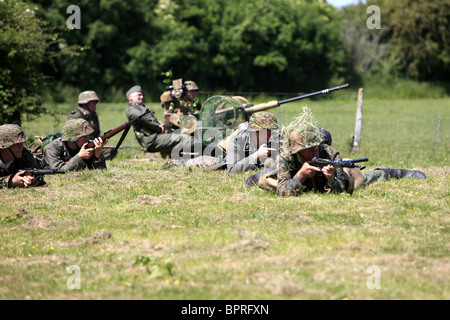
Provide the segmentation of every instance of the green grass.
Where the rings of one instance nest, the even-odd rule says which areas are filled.
[[[306,194],[299,197],[279,198],[259,188],[244,188],[244,181],[252,172],[231,175],[225,172],[204,171],[198,168],[175,168],[161,170],[164,160],[158,157],[156,161],[127,161],[134,158],[147,159],[130,133],[123,144],[136,147],[120,151],[116,159],[108,162],[108,171],[84,171],[46,177],[47,186],[42,188],[3,190],[0,205],[0,299],[331,299],[449,299],[449,199],[450,169],[448,165],[449,101],[443,99],[383,101],[367,98],[364,105],[363,141],[360,154],[352,155],[346,141],[353,130],[356,99],[344,96],[283,106],[281,118],[275,108],[274,113],[285,122],[304,105],[310,106],[322,125],[333,133],[333,146],[346,157],[369,157],[367,171],[378,166],[420,168],[427,174],[428,180],[403,179],[377,183],[356,191],[352,196],[345,194],[334,195]],[[125,122],[125,104],[98,104],[98,110],[103,132]],[[44,116],[33,122],[22,123],[28,137],[59,131],[63,121],[56,125],[50,117]],[[79,266],[81,274],[81,289],[70,290],[66,283],[72,274],[65,271],[68,266]],[[367,285],[370,275],[367,268],[378,265],[381,273],[380,289],[369,289]],[[62,119],[74,106],[54,105]],[[433,152],[437,116],[441,114],[441,120],[437,146]],[[154,102],[153,106],[161,120],[162,109]],[[405,119],[398,122],[390,117]]]

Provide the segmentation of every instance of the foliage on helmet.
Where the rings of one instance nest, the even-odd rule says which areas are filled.
[[[287,143],[283,144],[283,152],[290,154],[294,154],[302,150],[317,146],[322,142],[323,138],[323,134],[320,129],[317,125],[317,122],[313,115],[311,111],[308,107],[304,107],[301,115],[293,120],[290,124],[282,128],[282,133],[284,137],[288,137]]]
[[[11,124],[0,125],[0,149],[8,148],[9,147],[13,145],[13,144],[22,143],[28,140],[28,139],[24,134],[23,130],[19,125]]]

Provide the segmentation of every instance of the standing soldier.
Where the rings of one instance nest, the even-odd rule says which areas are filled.
[[[93,169],[106,169],[106,165],[102,153],[103,147],[107,141],[103,142],[100,137],[94,139],[94,148],[86,148],[89,141],[89,135],[93,133],[93,129],[87,121],[82,119],[73,119],[66,121],[62,129],[62,137],[54,140],[45,147],[44,152],[44,159],[50,168],[59,171],[78,171],[86,168]]]
[[[133,124],[136,138],[143,148],[148,152],[160,152],[163,154],[170,154],[172,158],[177,158],[180,156],[180,152],[194,152],[194,138],[190,135],[175,133],[166,133],[165,129],[162,123],[158,121],[153,111],[151,111],[140,119],[140,120]],[[140,86],[135,86],[127,91],[126,96],[129,101],[129,103],[126,109],[126,113],[128,120],[133,119],[142,114],[148,109],[143,102],[143,94]],[[202,147],[200,143],[199,147],[201,152]]]
[[[101,136],[100,131],[100,125],[98,116],[96,112],[96,106],[99,100],[99,99],[95,91],[89,90],[89,91],[80,92],[78,100],[78,108],[72,111],[66,120],[75,119],[84,119],[89,123],[93,130],[94,131],[88,136],[92,140]],[[104,159],[112,160],[117,154],[117,150],[103,148],[103,155]]]
[[[173,86],[162,94],[160,98],[164,110],[165,126],[169,129],[178,129],[180,126],[180,119],[182,116],[193,115],[197,121],[201,110],[201,104],[197,96],[199,90],[195,82],[190,80],[183,82],[181,78],[173,81]]]
[[[23,130],[20,126],[13,124],[0,125],[0,188],[31,187],[40,186],[45,184],[44,181],[22,171],[20,169],[29,169],[38,168],[38,164],[29,150],[24,147],[24,142],[28,140],[24,134]]]

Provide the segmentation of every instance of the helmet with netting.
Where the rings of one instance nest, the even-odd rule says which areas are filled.
[[[62,129],[62,140],[65,141],[69,141],[73,142],[79,139],[80,137],[85,136],[90,134],[94,131],[93,129],[87,121],[83,119],[69,119],[64,125]]]
[[[322,132],[318,126],[316,121],[310,109],[305,106],[301,115],[293,121],[287,126],[283,128],[284,136],[289,137],[288,143],[284,145],[284,150],[290,154],[295,154],[302,150],[303,150],[318,146],[322,142],[324,137]]]
[[[13,145],[18,143],[22,143],[28,140],[28,139],[24,134],[23,130],[19,125],[11,124],[0,125],[0,149],[3,149],[8,148]]]

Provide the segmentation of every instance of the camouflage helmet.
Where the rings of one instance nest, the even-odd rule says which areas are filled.
[[[305,107],[301,116],[296,119],[290,124],[288,126],[287,132],[289,136],[289,146],[291,154],[295,154],[302,150],[308,149],[320,145],[324,138],[323,134],[319,127],[317,127],[316,122],[312,113],[310,109]]]
[[[90,101],[99,101],[99,99],[95,91],[83,91],[85,92],[81,92],[78,99],[78,104],[86,104]]]
[[[71,119],[67,121],[64,125],[62,129],[62,140],[65,141],[69,141],[73,142],[79,139],[80,137],[85,136],[90,134],[94,131],[93,129],[86,120],[82,119],[78,118],[80,119]]]
[[[199,90],[199,89],[195,82],[190,80],[188,80],[184,82],[184,84],[188,91],[192,91]]]
[[[3,149],[8,148],[13,145],[18,143],[22,143],[28,140],[28,139],[24,134],[23,130],[19,125],[11,124],[0,125],[0,149]]]
[[[253,114],[252,114],[249,120],[249,129],[251,130],[272,129],[278,129],[278,125],[276,117],[271,113],[269,112],[257,112]]]

